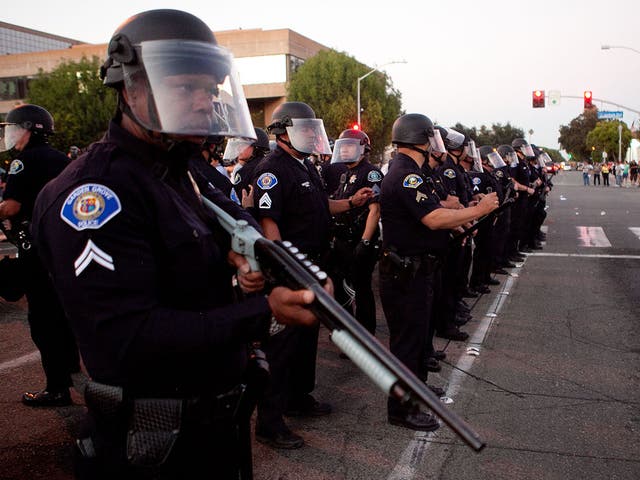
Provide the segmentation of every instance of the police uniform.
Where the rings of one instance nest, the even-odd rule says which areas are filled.
[[[197,172],[197,178],[202,180],[198,186],[202,190],[206,189],[207,184],[211,183],[216,188],[223,192],[224,195],[238,203],[234,197],[233,186],[231,180],[210,164],[203,158],[201,153],[198,152],[197,154],[190,157],[188,167],[191,172]]]
[[[211,213],[204,210],[187,175],[187,157],[177,149],[167,152],[136,138],[112,121],[106,136],[44,188],[34,211],[34,233],[42,248],[41,252],[77,336],[83,359],[93,381],[102,386],[91,403],[88,395],[89,412],[97,427],[90,432],[104,478],[127,469],[125,462],[154,465],[170,450],[164,466],[168,478],[191,478],[205,471],[214,471],[222,478],[236,478],[238,469],[250,469],[249,414],[234,416],[247,381],[248,343],[264,335],[268,329],[270,310],[265,296],[254,297],[232,305],[232,271],[227,261],[229,239]],[[249,215],[215,189],[204,192],[233,216],[257,226]],[[154,443],[143,435],[141,444],[151,448],[147,451],[136,449],[135,434],[145,434],[145,424],[156,421],[148,429],[157,430]],[[121,386],[121,397],[108,393]]]
[[[329,195],[333,195],[340,185],[342,176],[348,169],[345,163],[331,163],[326,165],[322,166],[320,173],[325,186],[325,190]]]
[[[68,388],[72,385],[71,374],[80,370],[78,352],[73,334],[47,273],[38,256],[39,245],[36,243],[30,250],[19,252],[19,260],[25,276],[25,292],[28,303],[28,318],[31,336],[41,355],[41,361],[46,377],[46,391],[50,393],[63,393],[68,396]],[[31,220],[37,195],[46,183],[57,176],[67,165],[69,161],[67,157],[47,144],[32,138],[25,148],[11,164],[4,194],[4,200],[13,199],[21,204],[19,213],[11,218],[12,229],[28,228],[28,224]],[[25,394],[24,401],[36,405],[35,398],[28,398],[30,394]]]
[[[511,223],[511,205],[501,211],[497,216],[494,228],[493,268],[495,269],[513,265],[510,264],[508,259],[507,244]],[[506,199],[507,194],[513,196],[513,184],[509,172],[509,168],[506,166],[494,169],[490,175],[495,179],[496,189],[499,201],[502,204]]]
[[[382,183],[380,200],[383,235],[383,253],[380,263],[380,296],[390,334],[390,351],[414,373],[420,377],[426,379],[426,372],[423,367],[428,330],[432,315],[434,280],[440,258],[445,253],[449,234],[447,230],[431,230],[420,221],[424,216],[441,207],[439,197],[414,160],[406,155],[399,153],[394,159],[393,164]],[[397,400],[390,398],[388,402],[389,415],[401,415],[405,413],[404,408]]]
[[[270,218],[277,224],[282,239],[291,242],[314,262],[322,266],[328,253],[330,232],[330,215],[328,199],[318,172],[309,159],[297,160],[279,146],[259,163],[254,174],[254,205],[257,218]],[[264,346],[271,368],[271,381],[266,393],[258,404],[258,413],[256,425],[256,434],[259,439],[272,439],[282,435],[291,435],[283,419],[284,412],[300,411],[302,403],[312,399],[310,394],[315,387],[315,373],[319,327],[289,327],[270,337]]]
[[[254,173],[259,163],[265,157],[261,156],[258,158],[252,158],[243,165],[238,164],[238,168],[234,170],[231,181],[234,193],[240,202],[237,202],[241,205],[243,190],[249,192],[249,187],[252,186],[255,179]],[[247,209],[254,217],[258,215],[255,212],[255,207],[251,207]]]
[[[479,227],[476,234],[473,238],[475,248],[473,252],[472,269],[470,279],[470,284],[471,288],[483,285],[490,281],[492,266],[494,255],[494,229],[495,217],[493,217],[483,222]],[[468,174],[471,181],[473,194],[487,194],[498,191],[498,183],[491,174],[484,172],[469,171]]]
[[[525,246],[530,218],[530,195],[525,192],[521,192],[512,208],[510,244],[510,255],[517,254],[519,250],[522,250]],[[511,168],[510,174],[519,184],[529,187],[531,182],[531,173],[527,161],[523,159],[518,161],[517,165]]]
[[[358,164],[342,173],[339,185],[331,197],[336,200],[349,199],[361,188],[372,188],[373,198],[360,207],[355,207],[335,216],[333,220],[333,231],[331,265],[332,278],[336,284],[336,299],[344,304],[342,282],[345,278],[355,291],[355,317],[370,333],[375,334],[376,322],[375,300],[372,287],[372,274],[378,258],[379,247],[378,242],[379,234],[378,227],[373,235],[365,244],[361,242],[369,213],[369,204],[378,202],[380,187],[383,177],[382,173],[367,160],[363,159]]]

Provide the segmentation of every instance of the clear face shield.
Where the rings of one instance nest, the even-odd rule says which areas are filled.
[[[224,48],[208,43],[193,41],[157,40],[142,43],[137,49],[138,65],[122,65],[125,86],[129,105],[138,122],[150,130],[169,134],[205,137],[210,135],[236,137],[256,138],[245,97],[234,67],[231,54]]]
[[[510,167],[514,168],[518,166],[519,160],[517,154],[514,152],[508,152],[505,157],[506,163],[508,163]]]
[[[298,118],[291,118],[292,126],[287,126],[286,129],[289,140],[294,149],[302,153],[309,154],[328,155],[332,154],[331,150],[322,119]]]
[[[465,136],[461,133],[449,128],[447,128],[447,142],[450,146],[451,149],[456,150],[461,148],[464,142]]]
[[[481,157],[479,153],[473,140],[469,140],[468,144],[465,148],[466,157],[472,165],[472,171],[481,173],[484,171],[482,166]]]
[[[495,151],[493,151],[487,155],[487,159],[489,164],[492,168],[496,169],[504,167],[506,167],[506,163],[505,162],[499,153]]]
[[[359,161],[365,153],[365,146],[361,144],[361,140],[353,138],[343,138],[335,141],[331,163],[351,163]]]
[[[253,145],[254,141],[250,139],[238,138],[230,138],[227,142],[223,156],[223,162],[227,162],[229,164],[233,164],[238,158],[245,149]]]
[[[539,155],[538,156],[538,166],[542,169],[544,170],[548,164],[552,164],[553,162],[549,155],[545,152],[544,152]]]
[[[0,123],[0,152],[11,150],[26,133],[29,130],[27,130],[16,124],[8,123]]]
[[[535,156],[532,148],[531,145],[522,145],[520,148],[521,153],[527,158],[533,157]]]
[[[446,147],[445,149],[444,143],[439,130],[435,129],[434,128],[433,135],[428,137],[431,149],[431,153],[435,154],[435,156],[440,157],[446,152]]]

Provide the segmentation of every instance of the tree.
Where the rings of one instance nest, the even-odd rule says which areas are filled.
[[[38,76],[30,82],[28,102],[39,105],[48,110],[54,118],[56,134],[50,138],[52,146],[66,153],[71,145],[84,148],[101,137],[116,109],[116,95],[114,90],[103,85],[99,75],[99,68],[102,62],[95,55],[90,62],[85,58],[78,62],[69,61],[61,64],[49,73],[44,73],[41,68]]]
[[[288,99],[292,101],[301,101],[309,104],[314,110],[317,116],[323,119],[328,136],[336,139],[342,131],[352,127],[357,121],[357,79],[372,69],[345,53],[334,50],[324,50],[307,60],[292,77],[288,90]],[[394,89],[388,76],[382,72],[375,72],[361,81],[361,117],[362,129],[370,137],[372,145],[372,157],[380,159],[386,146],[390,143],[392,124],[401,112],[401,94]]]
[[[469,128],[457,122],[452,128],[457,131],[465,134],[475,141],[477,146],[488,145],[496,147],[503,144],[510,144],[514,138],[524,138],[524,131],[517,127],[512,126],[508,121],[504,126],[500,123],[493,124],[489,127],[483,125],[478,129],[474,127]]]
[[[575,159],[580,160],[589,159],[592,151],[591,146],[587,146],[586,139],[590,131],[594,129],[597,123],[597,108],[586,109],[582,114],[570,121],[568,126],[562,125],[559,130],[560,134],[558,142],[566,152],[571,154]]]
[[[597,123],[594,129],[586,136],[585,146],[589,152],[599,152],[606,151],[609,158],[613,158],[617,161],[622,160],[618,157],[619,141],[619,125],[622,125],[621,144],[621,151],[623,155],[627,150],[632,138],[631,132],[625,123],[617,120],[604,120]]]

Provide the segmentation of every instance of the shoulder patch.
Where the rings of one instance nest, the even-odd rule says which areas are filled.
[[[236,172],[236,173],[233,179],[232,183],[235,185],[239,184],[241,182],[242,178],[240,174],[240,172]]]
[[[230,199],[236,203],[236,204],[241,205],[241,201],[236,192],[235,187],[232,187],[231,191],[230,192]]]
[[[278,180],[274,174],[267,172],[260,175],[257,181],[257,186],[263,190],[268,190],[272,188],[278,184]]]
[[[105,186],[100,184],[85,184],[75,189],[64,202],[60,212],[60,217],[73,228],[79,231],[87,229],[97,229],[101,227],[121,211],[121,203],[118,197],[112,190]]]
[[[18,159],[16,159],[11,162],[9,170],[9,175],[11,175],[19,173],[24,170],[24,165],[22,161]]]
[[[479,177],[473,177],[472,180],[472,184],[475,185],[480,185],[481,183],[481,178]]]
[[[403,186],[407,188],[416,188],[423,183],[423,180],[419,175],[415,174],[411,174],[406,176],[403,182]]]
[[[444,176],[451,179],[456,178],[456,174],[454,170],[450,168],[448,169],[446,169],[443,173]]]
[[[381,173],[376,170],[372,170],[368,173],[367,180],[370,182],[380,182],[382,179]]]
[[[504,173],[500,170],[495,170],[495,174],[498,178],[502,178],[504,175]]]

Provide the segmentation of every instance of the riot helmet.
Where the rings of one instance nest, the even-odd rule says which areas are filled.
[[[283,142],[291,148],[303,154],[331,155],[331,150],[322,119],[317,119],[315,113],[311,107],[305,103],[301,102],[285,102],[278,106],[273,112],[271,122],[267,127],[268,132],[275,135],[277,139]],[[286,134],[288,137],[288,141],[280,137]]]
[[[37,105],[29,104],[24,104],[16,107],[9,112],[4,122],[0,122],[0,151],[12,150],[27,131],[33,132],[30,141],[37,139],[45,142],[48,136],[54,133],[54,122],[50,113],[45,109]]]
[[[512,141],[511,145],[516,152],[516,153],[520,153],[527,159],[535,156],[532,148],[530,144],[523,138],[517,138]]]
[[[354,163],[368,156],[371,150],[370,140],[367,134],[360,130],[348,129],[343,131],[335,142],[333,149],[333,153],[331,163]]]
[[[427,116],[420,114],[413,113],[411,114],[405,114],[397,118],[392,127],[392,143],[402,146],[429,145],[433,151],[445,152],[444,144],[441,137],[440,132],[435,130],[433,123]]]
[[[440,132],[441,136],[443,140],[444,145],[447,150],[461,150],[464,144],[465,139],[465,135],[451,128],[438,126],[436,127]]]
[[[501,156],[507,165],[511,167],[516,167],[518,164],[518,158],[516,153],[513,147],[509,145],[504,144],[497,147],[497,151]]]
[[[485,166],[489,166],[495,169],[502,168],[506,166],[504,160],[501,156],[493,147],[489,146],[482,146],[478,150],[484,167]]]
[[[232,138],[227,141],[223,156],[223,165],[231,165],[236,161],[245,148],[253,147],[253,149],[250,156],[242,160],[250,160],[257,156],[261,157],[265,155],[269,152],[269,139],[267,134],[262,128],[254,128],[257,139],[256,140],[244,138]]]
[[[106,61],[101,68],[101,75],[105,85],[115,88],[119,91],[119,108],[146,130],[167,134],[203,137],[210,135],[226,136],[255,137],[247,103],[233,64],[232,56],[228,50],[218,45],[210,28],[197,17],[182,11],[166,9],[148,11],[132,16],[117,28],[109,42]]]
[[[475,144],[475,141],[471,139],[465,135],[464,151],[464,155],[461,157],[461,161],[465,161],[471,165],[471,170],[473,171],[482,173],[483,171],[481,157]]]

